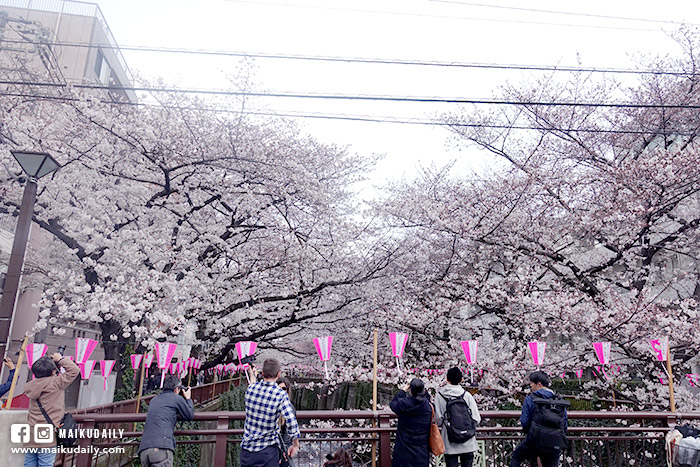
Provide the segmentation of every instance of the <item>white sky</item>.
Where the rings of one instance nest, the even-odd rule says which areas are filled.
[[[253,53],[310,55],[452,62],[536,65],[578,65],[601,68],[634,68],[633,54],[680,52],[667,33],[677,27],[664,21],[700,24],[700,1],[592,0],[585,2],[488,0],[272,0],[266,1],[244,0],[105,0],[97,1],[119,45],[231,51]],[[491,97],[499,84],[509,81],[515,84],[533,72],[397,65],[326,63],[292,60],[254,59],[254,79],[257,89],[282,92],[478,98]],[[414,174],[417,167],[457,160],[456,171],[477,169],[486,163],[476,151],[458,151],[445,145],[449,133],[443,128],[432,126],[308,119],[297,119],[310,134],[325,142],[350,146],[351,152],[387,154],[371,180],[378,184],[388,177]],[[240,59],[233,57],[177,54],[127,50],[123,53],[131,69],[149,77],[162,77],[165,83],[176,87],[218,89],[229,88],[228,76],[239,73]],[[287,112],[364,115],[402,119],[425,117],[436,112],[458,109],[454,104],[440,104],[328,101],[274,98],[256,101],[255,107]]]

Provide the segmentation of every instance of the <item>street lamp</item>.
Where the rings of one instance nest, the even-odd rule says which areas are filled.
[[[15,151],[11,151],[12,154],[18,162],[28,177],[24,191],[11,253],[0,302],[0,355],[5,355],[9,349],[11,330],[27,244],[29,236],[34,205],[36,200],[37,186],[37,180],[59,168],[60,164],[50,155],[46,153]]]

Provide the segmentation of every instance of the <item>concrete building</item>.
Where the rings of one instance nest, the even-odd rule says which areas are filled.
[[[38,90],[50,83],[64,83],[97,84],[110,88],[106,92],[111,99],[136,102],[134,91],[122,89],[132,85],[130,73],[107,24],[97,4],[63,0],[0,0],[0,79],[6,82],[0,88],[5,90],[19,85],[25,89]],[[36,268],[27,260],[24,267],[20,294],[17,300],[11,334],[10,356],[15,360],[26,330],[31,329],[38,319],[38,309],[36,305],[41,297],[43,288],[41,278],[31,276]],[[83,407],[111,402],[115,385],[116,375],[111,375],[107,392],[102,391],[102,377],[94,377],[88,382],[77,381],[68,389],[66,402],[69,407]],[[48,344],[50,354],[65,345],[67,355],[72,355],[75,338],[86,337],[101,340],[100,328],[93,324],[80,322],[70,325],[57,323],[67,331],[60,337],[47,330],[34,335],[34,342]],[[0,217],[0,286],[6,272],[17,218],[10,216]],[[53,241],[50,235],[33,226],[28,249],[44,246]],[[20,394],[28,377],[26,364],[22,367],[16,394]],[[99,345],[91,359],[98,360],[105,358]],[[8,374],[3,367],[2,378]],[[99,375],[99,364],[95,371]]]

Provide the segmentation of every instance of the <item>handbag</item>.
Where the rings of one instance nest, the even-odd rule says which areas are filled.
[[[432,415],[431,422],[429,440],[429,444],[430,450],[436,457],[445,453],[445,448],[443,439],[441,433],[440,429],[437,424],[435,418],[435,413],[433,405],[431,404]]]
[[[37,399],[37,403],[41,412],[48,423],[54,426],[55,436],[57,443],[57,445],[67,447],[73,447],[79,439],[72,435],[77,432],[78,426],[71,413],[65,413],[61,419],[58,426],[54,424],[45,410],[39,399]]]

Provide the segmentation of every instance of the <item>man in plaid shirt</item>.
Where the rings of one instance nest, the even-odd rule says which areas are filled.
[[[279,441],[280,426],[279,421],[280,414],[285,420],[293,443],[289,448],[287,453],[289,457],[294,457],[299,449],[299,442],[300,432],[293,408],[286,392],[275,383],[281,375],[280,364],[276,359],[266,359],[263,365],[263,381],[251,384],[246,391],[245,398],[246,414],[240,459],[241,467],[278,467],[280,462],[280,453],[281,447]]]

